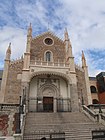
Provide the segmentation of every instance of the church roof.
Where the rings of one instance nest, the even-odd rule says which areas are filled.
[[[89,80],[93,80],[92,81],[96,80],[96,77],[89,77]]]
[[[36,36],[37,37],[32,38],[32,40],[34,40],[45,35],[49,35],[55,38],[61,42],[64,43],[64,41],[52,32],[50,31],[46,31],[48,32],[45,32],[41,34]]]
[[[97,76],[96,74],[96,78],[103,77],[105,77],[105,72],[100,72]]]

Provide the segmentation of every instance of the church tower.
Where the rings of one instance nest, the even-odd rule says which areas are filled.
[[[29,65],[30,67],[30,50],[31,46],[32,34],[32,28],[31,23],[30,23],[27,34],[27,39],[26,52],[24,54],[24,60],[23,58],[24,64],[23,62],[22,76],[21,83],[22,81],[21,86],[21,96],[23,96],[23,92],[25,89],[26,94],[25,92],[26,96],[26,101],[27,99],[26,108],[27,111],[28,107],[28,99],[29,85],[29,74],[30,70]]]
[[[66,56],[66,62],[69,63],[70,67],[70,70],[75,72],[75,67],[74,58],[72,52],[72,48],[71,44],[68,33],[67,29],[65,29],[65,42]]]
[[[23,70],[29,70],[30,56],[30,49],[32,36],[32,31],[31,22],[30,25],[28,29],[27,37],[27,41],[26,52],[24,54],[24,65]]]
[[[6,87],[8,75],[9,66],[10,62],[11,52],[11,43],[10,43],[6,52],[5,60],[3,73],[1,85],[1,89],[0,98],[0,102],[3,103],[4,103],[4,99],[6,92]]]
[[[65,29],[65,42],[66,56],[66,61],[69,65],[69,74],[70,72],[69,76],[72,80],[72,84],[70,88],[71,89],[71,93],[74,93],[72,94],[71,95],[71,105],[73,110],[71,111],[77,110],[78,111],[79,110],[78,105],[78,98],[77,85],[77,81],[75,67],[74,58],[72,52],[72,47],[69,37],[67,29]]]
[[[91,92],[90,91],[89,77],[88,72],[88,65],[87,67],[85,56],[83,50],[82,53],[82,67],[84,71],[86,84],[87,95],[88,101],[88,105],[91,104],[92,104]]]

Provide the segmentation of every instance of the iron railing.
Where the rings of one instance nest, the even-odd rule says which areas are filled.
[[[59,112],[71,112],[71,104],[70,99],[66,98],[67,99],[54,99],[52,104],[46,104],[46,106],[44,105],[43,100],[44,99],[38,99],[40,98],[34,99],[36,98],[30,98],[29,101],[29,112],[54,112],[54,108],[56,105],[56,111]],[[45,109],[46,107],[46,111]]]
[[[105,140],[105,130],[92,130],[92,140]]]
[[[30,134],[25,134],[24,136],[24,140],[27,140],[25,139],[30,140],[42,140],[40,139],[45,138],[47,140],[65,140],[65,133],[63,132],[58,131],[60,132],[46,132],[42,131],[44,132],[38,131],[36,131]]]

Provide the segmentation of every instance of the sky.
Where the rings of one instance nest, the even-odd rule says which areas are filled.
[[[65,28],[67,28],[71,42],[73,51],[73,54],[75,58],[75,63],[79,65],[81,65],[81,54],[82,50],[84,51],[87,62],[89,72],[89,76],[95,76],[100,72],[105,71],[105,15],[105,0],[0,0],[0,69],[3,69],[4,65],[5,54],[9,44],[11,41],[11,48],[12,50],[11,59],[14,60],[19,58],[24,54],[26,46],[27,34],[27,30],[30,23],[32,23],[33,34],[33,38],[41,33],[46,32],[48,29],[60,38],[64,40],[64,32]]]

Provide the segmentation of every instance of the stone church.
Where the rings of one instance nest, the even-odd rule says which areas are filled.
[[[88,69],[83,51],[82,54],[82,67],[77,66],[74,62],[74,57],[72,51],[72,47],[68,33],[66,28],[64,35],[64,40],[62,40],[50,31],[43,33],[38,36],[34,37],[32,35],[32,29],[31,24],[28,29],[27,40],[26,51],[24,54],[24,59],[23,57],[19,60],[11,61],[11,45],[10,43],[6,53],[3,75],[1,84],[0,99],[1,103],[10,104],[15,104],[19,103],[19,98],[25,94],[26,100],[27,111],[43,111],[47,112],[68,111],[75,111],[79,110],[79,104],[83,104],[87,105],[92,103],[89,82]]]
[[[24,56],[17,60],[11,60],[11,45],[10,43],[6,53],[4,64],[4,68],[1,81],[1,71],[0,74],[0,82],[1,86],[0,95],[0,136],[12,136],[13,140],[31,140],[40,140],[44,136],[49,140],[75,140],[86,140],[84,139],[91,140],[92,138],[91,131],[97,128],[104,127],[98,123],[99,121],[98,118],[93,111],[86,106],[92,104],[92,98],[90,88],[90,81],[93,87],[93,83],[89,79],[88,73],[88,69],[83,50],[81,56],[82,66],[75,65],[71,42],[66,28],[64,34],[64,39],[62,40],[49,30],[35,37],[32,36],[32,28],[31,23],[28,29],[27,38],[26,51],[24,52]],[[64,136],[64,138],[60,138],[60,134]],[[102,115],[102,119],[104,118]],[[96,119],[97,123],[95,123]]]

